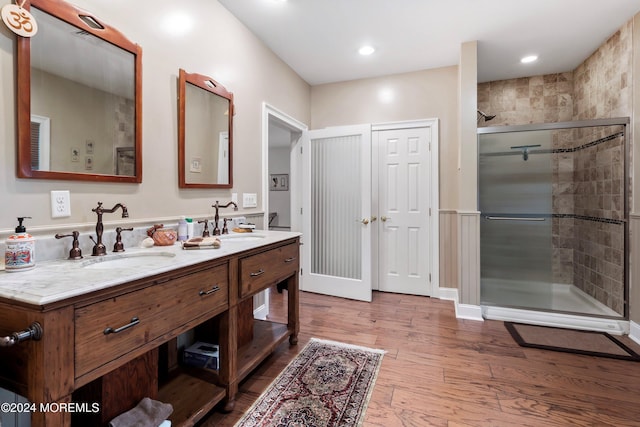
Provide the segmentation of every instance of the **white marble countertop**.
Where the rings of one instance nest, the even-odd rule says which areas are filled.
[[[221,248],[215,249],[183,250],[180,244],[147,248],[126,248],[125,252],[117,253],[108,252],[106,256],[94,257],[89,255],[80,260],[54,260],[37,263],[35,268],[25,271],[12,272],[0,271],[0,297],[32,305],[41,306],[114,286],[153,275],[171,271],[176,269],[260,247],[300,236],[299,232],[269,231],[258,230],[253,233],[240,233],[222,236]]]

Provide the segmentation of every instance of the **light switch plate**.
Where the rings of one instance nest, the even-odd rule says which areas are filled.
[[[257,194],[255,193],[243,193],[243,208],[246,208],[257,207]]]
[[[52,218],[71,217],[70,204],[70,191],[51,191],[51,214]]]
[[[238,202],[238,193],[235,192],[231,194],[231,201],[237,204]]]

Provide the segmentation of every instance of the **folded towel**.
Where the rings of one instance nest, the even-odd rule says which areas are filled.
[[[111,420],[108,427],[158,427],[164,422],[173,411],[173,405],[153,400],[146,397],[139,402],[137,406],[130,410],[123,413]]]
[[[187,240],[183,244],[184,249],[204,248],[208,247],[219,248],[221,244],[220,238],[216,237],[196,237]]]

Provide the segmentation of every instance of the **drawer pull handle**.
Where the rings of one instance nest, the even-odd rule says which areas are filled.
[[[200,290],[199,292],[199,296],[204,296],[209,295],[216,292],[220,290],[220,287],[216,285],[211,289],[208,291]]]
[[[288,258],[284,260],[285,263],[289,263],[294,261],[298,258],[296,257],[290,257],[292,258]]]
[[[254,272],[250,273],[250,276],[253,277],[259,276],[265,273],[265,270],[261,269],[257,272]]]
[[[108,327],[103,331],[104,335],[107,335],[113,333],[118,333],[123,331],[136,325],[140,322],[139,318],[135,317],[131,318],[131,322],[118,328],[114,329],[110,327]]]

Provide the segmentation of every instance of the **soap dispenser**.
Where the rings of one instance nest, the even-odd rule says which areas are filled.
[[[35,239],[30,234],[26,232],[26,228],[22,224],[25,218],[32,218],[30,217],[17,217],[19,223],[15,230],[15,234],[10,235],[6,241],[5,262],[5,269],[7,272],[22,271],[35,267]]]

